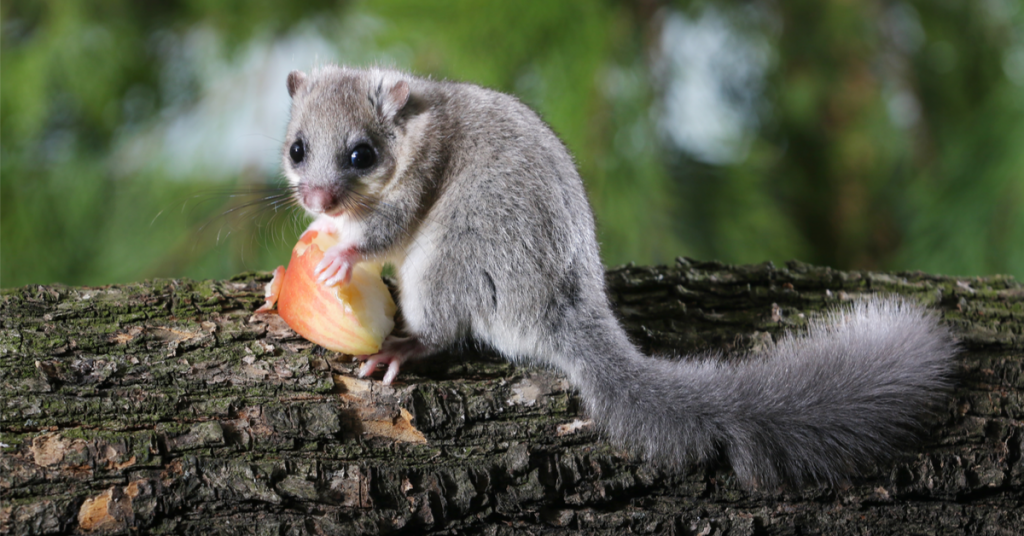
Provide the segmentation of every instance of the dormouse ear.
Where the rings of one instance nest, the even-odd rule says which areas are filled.
[[[391,120],[405,107],[409,100],[410,94],[409,84],[406,81],[402,80],[396,83],[391,89],[386,92],[378,102],[378,112],[383,120]]]
[[[289,73],[287,80],[287,87],[289,96],[294,98],[296,93],[304,84],[307,78],[305,73],[296,70]]]

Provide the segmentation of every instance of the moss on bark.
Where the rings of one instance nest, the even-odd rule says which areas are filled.
[[[633,339],[647,351],[676,354],[719,350],[725,359],[741,359],[825,309],[865,293],[900,293],[938,309],[961,341],[956,389],[918,447],[843,488],[743,491],[727,466],[693,467],[681,474],[659,471],[608,445],[588,422],[566,381],[550,371],[513,367],[483,350],[438,356],[406,368],[394,387],[353,379],[354,365],[295,336],[278,319],[253,317],[269,274],[244,274],[227,281],[160,280],[97,288],[38,286],[4,290],[0,296],[0,532],[15,534],[104,533],[245,534],[514,533],[768,534],[821,533],[1020,534],[1024,529],[1024,373],[1024,287],[1007,277],[957,279],[918,273],[843,272],[804,264],[733,266],[682,259],[672,267],[625,267],[608,271],[611,299]]]

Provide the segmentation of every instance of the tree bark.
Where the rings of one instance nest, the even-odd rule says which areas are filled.
[[[732,266],[681,259],[672,267],[627,267],[610,270],[607,277],[614,306],[634,340],[648,352],[679,354],[711,351],[739,360],[826,309],[868,292],[908,295],[938,310],[961,342],[955,388],[917,447],[844,487],[744,491],[724,462],[673,473],[655,469],[607,443],[587,419],[569,385],[555,372],[511,366],[488,352],[472,348],[408,365],[393,387],[354,378],[355,365],[296,336],[276,316],[253,316],[269,273],[244,274],[227,281],[159,280],[97,288],[35,286],[5,290],[0,297],[0,444],[0,532],[14,534],[100,533],[247,534],[561,534],[582,531],[593,534],[1021,534],[1024,529],[1024,373],[1024,287],[1009,277],[955,278],[915,273],[842,272],[803,264]]]

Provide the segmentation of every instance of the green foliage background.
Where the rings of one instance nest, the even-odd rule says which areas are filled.
[[[400,0],[369,2],[203,0],[70,2],[29,0],[0,3],[0,286],[34,283],[103,284],[158,276],[225,277],[246,269],[269,269],[284,262],[302,224],[302,215],[230,208],[255,197],[229,195],[279,181],[278,175],[252,167],[215,180],[201,170],[175,176],[159,164],[125,168],[124,144],[203,101],[207,70],[177,52],[199,28],[213,39],[215,60],[227,66],[243,57],[254,42],[274,42],[309,33],[323,37],[336,52],[331,60],[356,64],[383,63],[438,77],[471,81],[516,94],[540,112],[573,151],[591,195],[607,264],[669,262],[678,255],[735,262],[781,261],[792,258],[844,268],[919,270],[962,275],[1024,272],[1024,12],[1015,0],[941,1],[728,1],[428,2]],[[694,21],[710,11],[769,49],[743,157],[724,163],[703,162],[659,133],[667,84],[659,62],[662,24],[673,12]],[[893,102],[910,103],[913,121],[894,119]],[[302,57],[295,67],[309,67],[315,58]]]

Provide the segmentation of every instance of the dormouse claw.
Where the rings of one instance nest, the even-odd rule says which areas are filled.
[[[418,339],[411,337],[399,337],[389,336],[384,342],[379,353],[366,356],[357,356],[357,359],[366,361],[358,373],[358,378],[363,378],[373,373],[379,364],[388,364],[388,368],[382,381],[383,385],[390,385],[399,373],[401,365],[407,361],[422,357],[427,353],[427,349]]]

